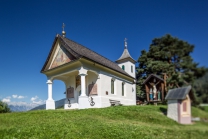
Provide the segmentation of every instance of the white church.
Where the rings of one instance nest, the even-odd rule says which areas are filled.
[[[64,82],[66,91],[66,98],[64,106],[64,109],[74,109],[97,108],[101,108],[119,104],[124,105],[136,105],[136,101],[135,66],[136,61],[131,57],[128,51],[126,39],[125,38],[124,45],[124,50],[122,55],[117,61],[113,62],[97,53],[65,37],[66,33],[63,29],[62,35],[57,34],[55,38],[51,49],[44,65],[41,72],[47,76],[48,92],[48,98],[46,101],[46,109],[55,109],[55,102],[52,96],[52,88],[54,80],[60,80]]]

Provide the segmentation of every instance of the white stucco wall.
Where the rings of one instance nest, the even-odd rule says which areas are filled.
[[[56,77],[58,79],[63,79],[66,85],[66,91],[67,93],[67,88],[72,87],[74,88],[74,98],[70,98],[70,106],[66,93],[66,98],[64,106],[64,109],[75,109],[94,108],[98,108],[107,107],[111,105],[109,99],[111,99],[119,101],[124,105],[136,105],[136,85],[132,83],[132,79],[124,78],[120,75],[114,71],[109,70],[106,70],[97,66],[93,64],[88,64],[88,66],[86,67],[82,67],[87,70],[85,78],[86,84],[86,97],[79,97],[81,88],[80,86],[76,88],[76,78],[79,73],[79,69],[78,67],[76,71],[70,72],[70,74],[66,73]],[[89,94],[88,85],[93,83],[97,84],[97,95],[94,95],[88,96]],[[114,86],[114,94],[111,93],[111,79],[115,79]],[[95,105],[91,106],[90,103],[90,97],[92,97],[94,102],[95,102]],[[124,96],[122,96],[122,83],[124,83]],[[135,66],[133,68],[135,73]],[[108,93],[108,95],[106,95],[106,90]],[[129,70],[131,70],[130,67]]]
[[[125,72],[126,72],[130,75],[135,78],[136,74],[135,73],[135,64],[131,63],[133,62],[128,61],[126,62],[121,63],[117,64],[122,68],[122,65],[126,66],[125,67]],[[131,66],[133,66],[133,72],[131,72]]]
[[[121,102],[121,104],[126,105],[136,105],[136,97],[135,84],[132,84],[128,81],[112,75],[104,72],[100,72],[100,76],[101,92],[101,97],[102,107],[106,107],[110,106],[109,98],[110,99],[117,100]],[[111,81],[112,77],[115,81],[114,82],[114,94],[111,93]],[[122,82],[124,82],[125,83],[124,88],[124,96],[122,96]],[[108,95],[106,95],[106,90],[108,93]]]
[[[168,100],[168,107],[167,116],[172,119],[176,121],[178,121],[178,101],[176,100]]]

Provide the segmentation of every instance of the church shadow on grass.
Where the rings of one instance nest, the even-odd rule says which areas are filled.
[[[160,107],[160,110],[163,114],[167,116],[167,108]]]

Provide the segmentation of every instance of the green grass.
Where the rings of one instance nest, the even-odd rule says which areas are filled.
[[[0,138],[5,139],[9,138],[28,139],[37,139],[41,138],[46,139],[50,138],[61,139],[65,138],[66,139],[75,138],[82,139],[80,138],[97,139],[105,138],[108,139],[114,138],[129,139],[134,138],[138,139],[159,138],[166,139],[175,138],[186,138],[193,139],[191,138],[202,139],[208,137],[208,123],[202,122],[197,122],[191,125],[181,125],[174,121],[166,117],[162,112],[165,112],[167,107],[165,106],[116,106],[118,107],[113,107],[98,109],[72,110],[44,110],[25,112],[14,113],[0,114]],[[195,117],[199,117],[208,118],[208,113],[204,111],[200,110],[196,108],[192,108],[193,114]]]
[[[208,112],[208,106],[204,106],[205,111]]]

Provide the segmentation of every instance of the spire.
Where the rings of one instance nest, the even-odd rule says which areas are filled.
[[[131,56],[128,51],[127,46],[127,38],[125,38],[124,41],[124,50],[121,56],[116,62],[119,63],[127,60],[128,62],[128,60],[134,63],[136,62]]]
[[[124,41],[124,45],[125,47],[123,48],[127,49],[127,38],[125,38]]]
[[[66,32],[64,30],[65,24],[63,22],[62,29],[63,29],[62,32],[62,36],[65,37],[66,36]]]

